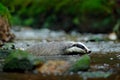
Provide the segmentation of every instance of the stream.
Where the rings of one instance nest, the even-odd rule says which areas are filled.
[[[67,74],[55,75],[49,74],[49,75],[30,73],[29,72],[23,73],[8,73],[0,71],[0,80],[120,80],[120,43],[119,41],[105,40],[108,39],[108,35],[104,34],[89,34],[91,33],[81,34],[76,32],[72,32],[69,34],[64,33],[66,32],[61,31],[55,32],[57,31],[51,31],[47,29],[38,30],[24,29],[20,31],[13,31],[14,34],[16,34],[16,40],[12,43],[16,48],[21,49],[23,50],[32,45],[37,44],[40,42],[51,41],[71,41],[80,41],[84,43],[87,47],[91,49],[92,53],[88,55],[91,57],[91,61],[90,68],[86,71],[80,71],[76,73],[71,72]]]

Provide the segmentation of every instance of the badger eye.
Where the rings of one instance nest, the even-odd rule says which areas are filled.
[[[82,49],[86,49],[85,48],[83,45],[79,44],[75,44],[72,46],[75,46]]]

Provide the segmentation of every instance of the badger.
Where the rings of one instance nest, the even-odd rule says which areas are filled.
[[[54,55],[69,55],[74,54],[72,55],[77,54],[91,53],[91,50],[86,47],[83,43],[79,42],[67,41],[68,42],[62,41],[60,42],[42,42],[38,44],[36,44],[27,48],[26,51],[34,55],[39,56]]]

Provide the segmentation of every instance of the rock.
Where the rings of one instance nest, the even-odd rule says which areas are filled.
[[[0,45],[3,45],[4,42],[7,42],[12,41],[15,37],[16,36],[12,33],[11,33],[10,29],[10,25],[7,20],[6,20],[2,17],[0,15],[0,42],[1,44]]]
[[[116,33],[113,32],[109,34],[108,37],[110,40],[117,40],[117,36]]]
[[[86,76],[90,78],[103,78],[101,77],[105,78],[109,77],[111,74],[111,72],[104,72],[100,71],[96,71],[94,72],[84,72],[80,74],[81,76],[86,77]]]
[[[15,47],[14,43],[5,43],[2,47],[3,50],[11,50],[15,49]]]
[[[59,60],[51,60],[47,61],[45,64],[44,63],[42,67],[35,69],[39,72],[45,74],[53,74],[55,75],[60,74],[58,75],[62,74],[67,71],[70,66],[70,65],[67,61]]]

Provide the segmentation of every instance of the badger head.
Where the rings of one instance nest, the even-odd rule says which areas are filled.
[[[71,46],[70,46],[65,49],[65,53],[68,55],[71,54],[69,55],[74,54],[72,55],[77,54],[81,54],[79,55],[83,54],[87,53],[87,54],[91,53],[91,50],[86,47],[83,43],[79,42],[71,42]]]

